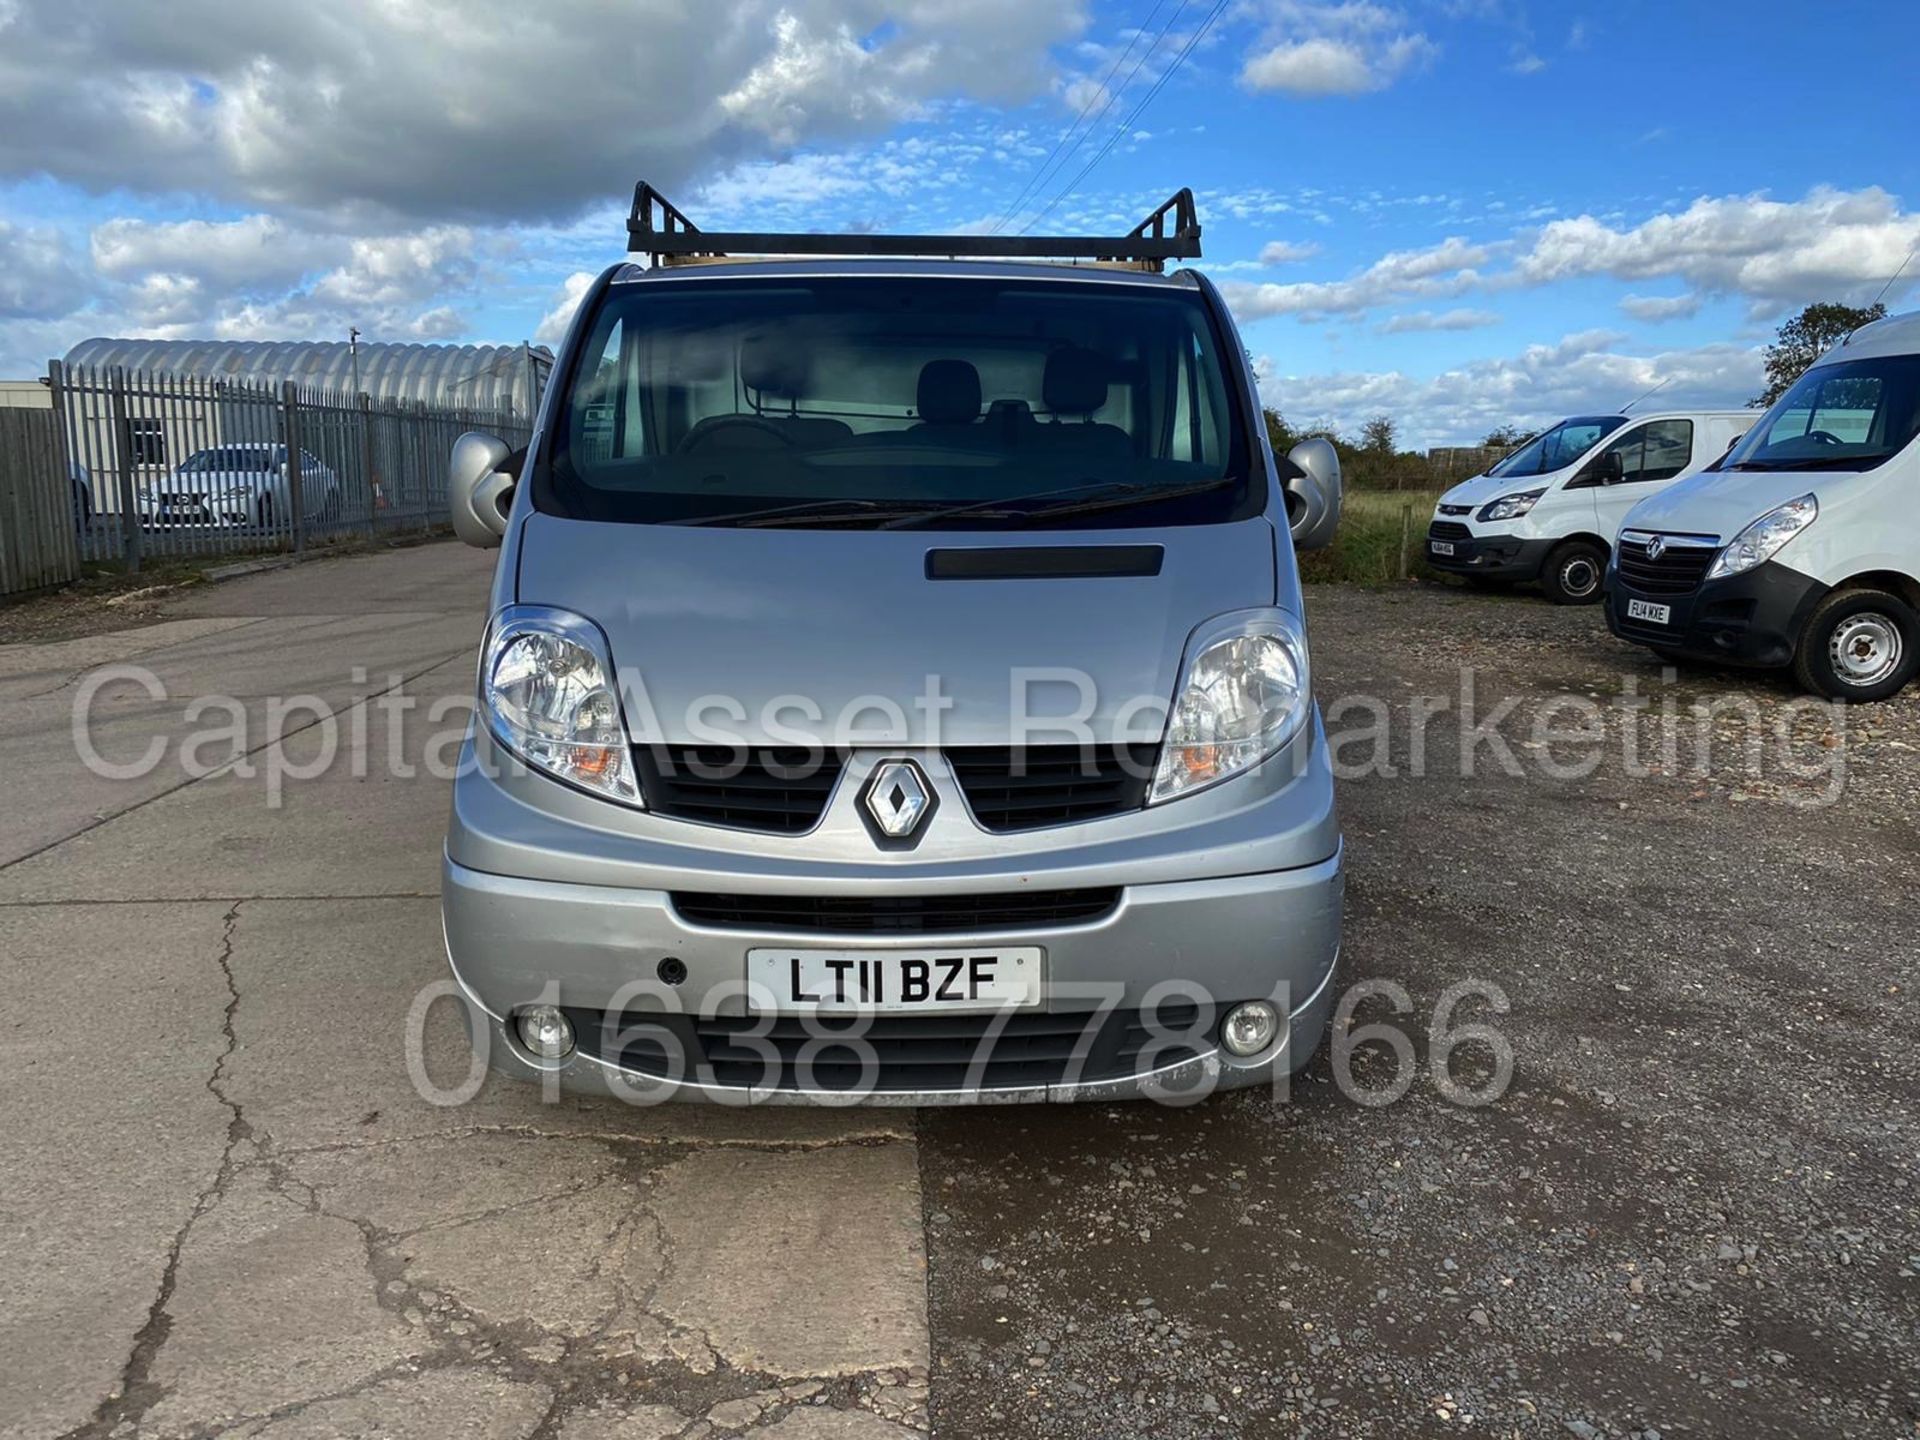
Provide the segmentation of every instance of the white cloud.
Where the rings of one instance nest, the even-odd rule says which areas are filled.
[[[1013,104],[1047,91],[1053,80],[1052,47],[1086,28],[1085,0],[784,0],[742,0],[724,7],[664,5],[612,10],[601,0],[462,0],[332,0],[328,5],[235,7],[227,0],[17,1],[0,50],[0,176],[48,175],[95,190],[188,191],[282,215],[304,210],[354,228],[410,220],[561,219],[646,177],[670,186],[799,141],[869,133],[949,98]]]
[[[1477,360],[1424,379],[1397,372],[1341,372],[1311,375],[1279,375],[1270,357],[1257,362],[1262,398],[1296,424],[1323,425],[1354,434],[1367,417],[1381,412],[1394,416],[1409,446],[1474,443],[1498,425],[1540,426],[1569,414],[1614,409],[1666,380],[1661,405],[1739,408],[1754,392],[1763,374],[1759,350],[1728,344],[1634,355],[1616,351],[1623,338],[1615,332],[1593,331],[1568,335],[1555,344],[1530,346],[1516,356]]]
[[[0,320],[34,319],[58,316],[72,310],[84,296],[86,282],[64,238],[56,229],[19,226],[0,218]]]
[[[1633,318],[1652,323],[1692,317],[1700,308],[1701,302],[1698,296],[1688,295],[1667,297],[1630,295],[1622,298],[1619,303],[1621,310]]]
[[[1821,187],[1797,201],[1777,201],[1760,194],[1697,199],[1680,214],[1662,214],[1625,229],[1589,215],[1548,223],[1515,265],[1516,278],[1533,285],[1598,274],[1628,281],[1675,277],[1705,292],[1738,294],[1772,310],[1822,299],[1869,300],[1920,242],[1920,215],[1902,211],[1896,199],[1877,186],[1851,192]]]
[[[1322,248],[1318,243],[1275,240],[1265,244],[1259,253],[1258,260],[1261,265],[1272,266],[1302,262],[1318,255]]]
[[[1483,279],[1475,267],[1484,264],[1494,252],[1488,247],[1471,244],[1460,237],[1450,237],[1437,246],[1422,250],[1391,253],[1350,278],[1335,282],[1259,283],[1232,280],[1222,284],[1222,294],[1242,323],[1288,314],[1314,319],[1368,310],[1399,297],[1453,297],[1478,287]]]
[[[1759,195],[1700,198],[1681,212],[1659,214],[1634,225],[1585,215],[1517,231],[1511,240],[1478,244],[1458,235],[1425,250],[1395,252],[1341,281],[1282,283],[1225,280],[1222,293],[1243,323],[1289,314],[1308,320],[1362,313],[1402,299],[1431,300],[1522,290],[1600,276],[1628,282],[1668,280],[1687,285],[1690,294],[1673,298],[1628,295],[1619,302],[1623,312],[1643,322],[1684,318],[1698,312],[1704,296],[1735,295],[1747,301],[1753,318],[1766,319],[1815,300],[1837,299],[1862,304],[1875,298],[1920,241],[1920,214],[1904,211],[1888,192],[1874,187],[1851,192],[1820,188],[1798,201],[1778,201]],[[1917,274],[1904,278],[1894,295],[1920,281]]]
[[[1461,331],[1487,327],[1500,323],[1502,317],[1494,312],[1465,308],[1454,308],[1442,312],[1424,311],[1402,312],[1391,317],[1379,327],[1381,333],[1387,334],[1442,331]]]
[[[1363,0],[1332,4],[1307,3],[1303,0],[1268,0],[1270,22],[1260,48],[1245,61],[1239,78],[1247,88],[1306,97],[1351,96],[1383,89],[1410,70],[1430,62],[1438,53],[1438,46],[1423,33],[1407,28],[1406,18],[1397,11]]]
[[[1517,54],[1507,68],[1513,73],[1525,76],[1535,75],[1548,68],[1548,62],[1537,54],[1523,50]]]
[[[156,272],[212,280],[224,287],[285,286],[322,267],[344,261],[350,249],[346,237],[303,232],[275,217],[256,213],[233,221],[159,222],[126,218],[110,220],[94,228],[89,240],[94,267],[105,276],[122,278]]]
[[[562,340],[576,310],[596,276],[589,272],[577,272],[568,276],[555,298],[554,303],[536,328],[533,338],[536,343],[557,347]]]

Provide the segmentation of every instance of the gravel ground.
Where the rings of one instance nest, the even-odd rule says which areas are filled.
[[[1836,716],[1769,678],[1664,668],[1607,635],[1597,612],[1421,586],[1393,592],[1317,589],[1309,603],[1321,700],[1373,695],[1392,707],[1391,775],[1363,764],[1369,745],[1349,741],[1342,809],[1351,855],[1346,981],[1391,980],[1407,988],[1416,1076],[1402,1099],[1375,1109],[1342,1097],[1324,1052],[1284,1105],[1265,1093],[1223,1095],[1184,1112],[1147,1106],[923,1114],[919,1129],[931,1268],[934,1432],[954,1436],[1616,1435],[1912,1436],[1920,1432],[1920,1077],[1914,896],[1920,869],[1920,696]],[[1490,1105],[1453,1104],[1434,1083],[1426,1031],[1443,990],[1461,980],[1493,982],[1511,1003],[1505,1016],[1468,1001],[1452,1020],[1491,1019],[1512,1049],[1512,1083]],[[1518,774],[1484,763],[1463,779],[1458,712],[1465,666],[1483,718],[1503,701]],[[1599,747],[1534,743],[1533,724],[1553,700],[1591,705]],[[1427,729],[1424,775],[1413,775],[1409,711],[1417,695],[1452,703]],[[1399,1067],[1384,1048],[1364,1047],[1352,1065],[1361,1086],[1388,1089]],[[1469,1043],[1451,1061],[1461,1086],[1490,1086],[1493,1052]],[[1645,762],[1669,704],[1684,742],[1679,765]],[[1713,736],[1705,774],[1692,764],[1701,730]],[[1756,725],[1767,738],[1756,768],[1743,738]],[[1704,728],[1691,720],[1696,703],[1720,707]],[[1395,1018],[1373,999],[1358,1021]]]

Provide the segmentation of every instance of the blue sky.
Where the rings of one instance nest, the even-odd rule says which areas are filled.
[[[1126,224],[1182,183],[1199,192],[1207,257],[1257,358],[1265,396],[1295,421],[1352,429],[1373,412],[1394,416],[1408,444],[1473,441],[1494,425],[1616,405],[1663,381],[1663,401],[1739,404],[1758,388],[1759,347],[1785,315],[1813,299],[1871,300],[1920,238],[1920,107],[1910,61],[1920,50],[1920,5],[1516,4],[1479,0],[1174,0],[1102,6],[1035,0],[744,0],[715,13],[658,1],[557,0],[534,11],[499,0],[339,0],[328,7],[237,12],[216,0],[0,1],[0,375],[27,376],[89,334],[280,337],[511,341],[554,336],[585,276],[621,255],[625,194],[646,175],[707,224],[985,229],[1030,188],[1014,222],[1067,230]],[[1898,309],[1920,290],[1920,258],[1886,298]]]

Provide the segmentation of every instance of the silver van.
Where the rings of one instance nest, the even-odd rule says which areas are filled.
[[[1328,543],[1340,516],[1339,465],[1325,441],[1272,455],[1246,353],[1213,285],[1165,262],[1200,253],[1193,197],[1183,190],[1125,237],[708,233],[642,184],[629,223],[629,250],[650,259],[609,268],[581,301],[525,453],[472,433],[455,445],[449,487],[455,528],[470,544],[500,546],[472,729],[455,788],[444,865],[444,935],[476,1048],[505,1073],[637,1099],[899,1103],[1187,1096],[1283,1076],[1310,1060],[1326,1028],[1341,934],[1343,855],[1326,744],[1313,694],[1295,547]]]

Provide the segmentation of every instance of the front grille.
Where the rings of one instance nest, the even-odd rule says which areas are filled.
[[[1464,516],[1470,514],[1474,506],[1467,505],[1439,504],[1437,508],[1438,514],[1446,516]]]
[[[607,1013],[575,1007],[567,1010],[582,1052],[642,1074],[732,1087],[791,1090],[952,1091],[976,1086],[1002,1089],[1121,1079],[1191,1060],[1216,1048],[1213,1013],[1204,1016],[1192,1001],[1162,1003],[1155,1011],[1020,1011],[1009,1014],[732,1017]],[[823,1042],[822,1035],[844,1034],[843,1042]]]
[[[1679,596],[1693,593],[1703,580],[1716,552],[1713,546],[1668,544],[1658,559],[1648,558],[1646,542],[1622,538],[1617,553],[1617,574],[1629,588],[1642,594]]]
[[[1445,540],[1472,540],[1473,533],[1468,526],[1462,523],[1450,521],[1435,521],[1430,525],[1429,538]]]
[[[989,831],[1008,833],[1111,816],[1143,807],[1158,758],[1159,744],[1093,746],[1063,745],[1013,747],[955,747],[945,755],[976,819]]]
[[[647,806],[655,813],[669,817],[768,833],[795,834],[810,830],[819,822],[841,773],[843,758],[835,751],[816,756],[803,749],[760,749],[743,752],[730,747],[640,746],[633,750]]]
[[[861,897],[674,892],[670,897],[677,915],[692,923],[719,928],[771,932],[925,935],[992,932],[1091,922],[1105,917],[1119,905],[1120,889],[1113,887],[1062,891],[1017,891],[992,894]]]

